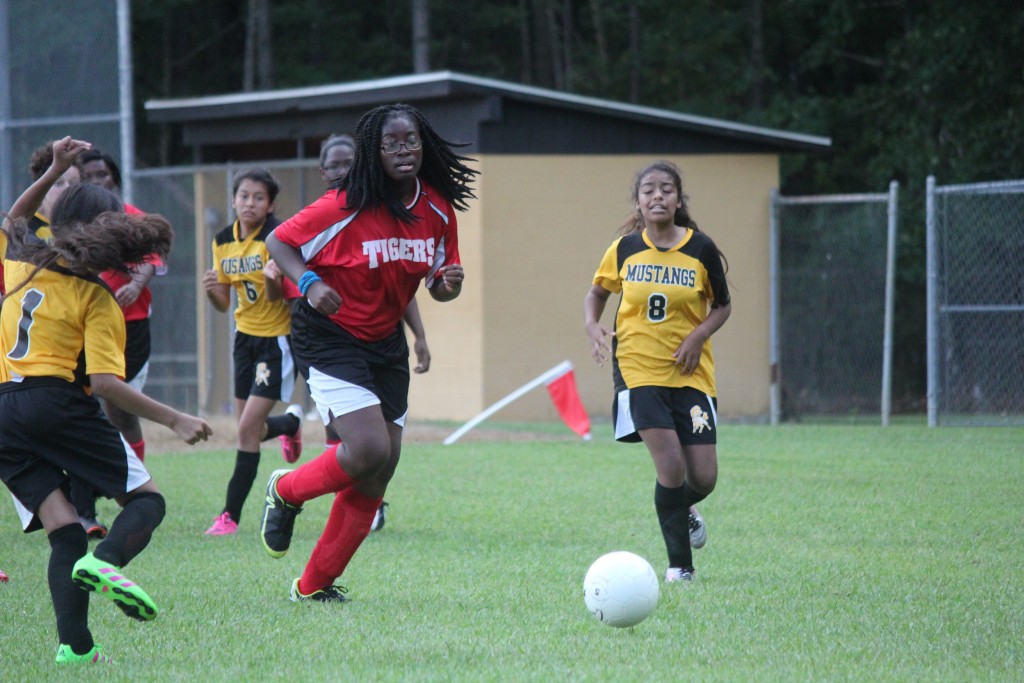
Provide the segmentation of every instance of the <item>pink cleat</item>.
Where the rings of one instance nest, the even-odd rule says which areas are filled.
[[[222,536],[235,534],[238,530],[238,525],[230,516],[229,512],[224,512],[214,520],[212,525],[205,533],[205,535]]]
[[[5,583],[9,582],[9,577],[6,573],[1,570],[0,571],[0,582]]]
[[[294,463],[299,459],[302,449],[302,421],[303,417],[301,407],[297,405],[290,405],[285,413],[295,416],[299,421],[299,425],[296,431],[293,435],[280,435],[278,439],[281,445],[282,456],[287,463]]]

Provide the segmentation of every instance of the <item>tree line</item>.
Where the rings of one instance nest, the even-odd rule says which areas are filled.
[[[169,130],[147,124],[140,104],[146,100],[351,81],[433,70],[447,70],[832,138],[828,153],[787,155],[782,159],[782,193],[884,192],[892,179],[901,182],[901,203],[896,343],[897,399],[908,408],[924,395],[924,182],[932,174],[943,184],[1024,178],[1024,4],[1017,0],[775,0],[387,0],[335,3],[318,0],[133,0],[132,17],[140,167],[188,162],[189,153]]]

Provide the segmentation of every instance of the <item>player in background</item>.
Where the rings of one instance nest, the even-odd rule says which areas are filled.
[[[584,301],[584,320],[593,358],[601,366],[611,353],[615,393],[613,412],[616,439],[625,442],[644,441],[656,468],[655,506],[668,554],[667,582],[693,580],[692,533],[703,530],[703,522],[695,529],[693,506],[713,491],[717,480],[717,405],[714,368],[710,338],[729,318],[731,306],[721,252],[690,216],[679,170],[669,162],[654,162],[638,173],[632,192],[636,213],[621,229],[622,235],[607,249]],[[621,293],[613,331],[601,325],[600,319],[611,293]]]
[[[278,227],[268,239],[268,247],[280,269],[299,287],[302,298],[292,319],[297,360],[308,367],[310,392],[326,425],[330,424],[343,441],[294,471],[278,470],[269,479],[261,531],[264,547],[273,558],[282,557],[289,549],[295,520],[305,502],[330,493],[334,498],[327,522],[301,577],[293,582],[289,596],[294,601],[342,602],[346,590],[334,585],[367,535],[400,458],[402,434],[408,408],[409,350],[400,321],[422,281],[436,301],[450,301],[460,294],[465,273],[459,259],[455,209],[466,210],[475,171],[464,164],[470,160],[453,152],[453,144],[440,137],[418,110],[402,104],[373,108],[360,119],[356,131],[357,150],[351,172],[341,182],[339,193],[329,192]]]
[[[90,591],[114,602],[127,616],[144,621],[155,619],[158,609],[147,592],[123,575],[122,569],[146,547],[165,514],[164,499],[147,470],[103,414],[96,395],[167,427],[189,444],[205,440],[213,433],[206,422],[153,400],[124,383],[124,319],[116,301],[97,273],[139,261],[148,253],[168,254],[174,234],[161,216],[126,216],[119,198],[102,188],[82,183],[67,190],[52,209],[52,244],[37,238],[27,223],[46,193],[89,144],[66,137],[53,143],[53,165],[14,203],[0,238],[8,289],[0,313],[0,477],[13,495],[26,532],[44,528],[51,548],[46,577],[55,614],[59,644],[56,656],[57,664],[96,663],[109,661],[87,625]],[[122,508],[104,540],[89,554],[87,536],[68,497],[69,477],[79,478],[103,496],[115,498]]]
[[[284,435],[282,450],[287,462],[296,462],[301,452],[301,406],[291,404],[284,415],[269,417],[276,403],[289,400],[294,386],[295,370],[290,341],[290,314],[279,288],[276,269],[267,270],[270,259],[266,246],[266,238],[279,223],[273,215],[274,204],[279,191],[278,183],[266,169],[250,168],[240,172],[233,178],[232,203],[237,219],[218,233],[213,240],[213,268],[204,274],[202,281],[207,297],[216,310],[227,313],[231,304],[231,290],[235,291],[237,303],[234,313],[235,328],[233,353],[238,442],[234,471],[228,483],[224,508],[205,533],[214,536],[230,535],[237,532],[243,506],[255,480],[260,459],[260,442]]]
[[[125,317],[127,338],[125,352],[126,372],[125,381],[139,391],[143,390],[147,379],[151,352],[151,331],[150,324],[152,293],[148,286],[154,275],[162,275],[167,271],[163,262],[156,254],[146,257],[142,262],[128,265],[128,269],[109,269],[100,275],[114,293]],[[114,159],[96,148],[84,152],[77,160],[82,182],[95,184],[121,197],[122,191],[122,175]],[[145,441],[139,417],[123,410],[110,402],[101,401],[105,412],[141,461],[145,456]],[[91,538],[102,538],[107,529],[97,520],[94,501],[73,482],[72,495]],[[133,205],[124,204],[126,214],[141,215],[142,211]]]

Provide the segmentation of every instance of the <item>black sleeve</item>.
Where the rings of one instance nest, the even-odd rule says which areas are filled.
[[[711,239],[707,238],[701,253],[700,260],[707,272],[713,295],[712,308],[722,307],[729,304],[731,300],[721,256],[716,246]]]

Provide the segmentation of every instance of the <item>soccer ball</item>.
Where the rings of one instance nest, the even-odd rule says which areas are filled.
[[[642,557],[626,551],[616,551],[601,556],[591,565],[584,579],[584,599],[587,609],[601,622],[612,627],[629,627],[638,624],[654,611],[659,595],[659,584],[657,575],[651,565]]]

